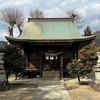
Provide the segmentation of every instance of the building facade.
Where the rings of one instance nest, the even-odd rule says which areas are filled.
[[[70,63],[71,59],[75,59],[78,60],[78,51],[83,47],[89,44],[96,36],[93,35],[89,36],[82,36],[79,31],[76,22],[71,18],[34,18],[30,18],[27,20],[29,21],[24,23],[24,27],[22,33],[19,37],[7,37],[6,35],[6,39],[12,44],[24,50],[24,54],[26,55],[26,71],[29,73],[39,73],[37,74],[40,78],[41,79],[55,79],[55,80],[59,79],[63,79],[64,76],[66,76],[67,72],[66,68],[69,61]]]

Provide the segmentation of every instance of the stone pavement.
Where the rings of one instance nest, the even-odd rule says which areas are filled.
[[[72,99],[68,92],[62,84],[58,85],[52,85],[48,84],[50,85],[40,85],[37,90],[33,98],[33,100],[72,100]]]
[[[10,81],[10,83],[21,84],[39,84],[39,86],[36,91],[34,97],[33,95],[33,99],[31,100],[72,100],[71,96],[70,95],[66,89],[63,84],[64,81],[54,81],[48,80],[44,81],[46,80],[32,79],[23,79],[21,80],[14,80]]]

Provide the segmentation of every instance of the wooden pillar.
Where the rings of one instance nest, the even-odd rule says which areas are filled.
[[[60,60],[60,65],[61,71],[60,72],[61,80],[63,80],[63,55],[61,53]]]
[[[25,61],[25,68],[27,65],[27,53],[24,47],[24,51]]]
[[[28,61],[29,57],[29,54],[27,49],[24,49],[24,53],[26,62],[26,67],[29,67],[29,59]]]
[[[78,60],[78,47],[76,50],[76,60]]]
[[[40,60],[39,58],[39,65],[40,75],[40,79],[42,79],[42,65],[43,67],[42,63],[43,65],[42,60],[43,56],[42,58],[42,53],[40,49],[39,54],[40,58],[39,56]]]
[[[78,45],[74,46],[76,47],[75,50],[75,60],[78,60]]]
[[[31,51],[27,50],[27,67],[30,67],[30,57],[29,52]]]
[[[78,45],[75,44],[74,46],[73,53],[73,58],[74,60],[78,60]]]
[[[73,58],[75,61],[75,47],[73,50]]]

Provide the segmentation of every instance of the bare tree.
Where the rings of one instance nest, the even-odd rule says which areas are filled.
[[[9,35],[13,37],[13,31],[14,25],[18,25],[17,26],[21,35],[22,30],[20,29],[22,28],[20,28],[25,18],[23,13],[22,12],[17,9],[19,8],[13,8],[7,7],[9,8],[5,8],[0,11],[0,20],[2,20],[4,22],[9,24],[8,31],[9,29]]]
[[[74,21],[75,20],[77,24],[79,29],[81,29],[83,26],[83,20],[84,22],[82,15],[78,12],[74,10],[69,10],[65,13],[69,15],[69,17],[73,17],[72,18],[74,17]]]
[[[30,11],[30,15],[29,13],[30,17],[35,18],[44,18],[44,15],[42,11],[37,9],[34,11]]]

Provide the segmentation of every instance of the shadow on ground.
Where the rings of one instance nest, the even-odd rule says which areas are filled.
[[[28,84],[18,83],[10,83],[8,86],[8,90],[19,89],[23,88],[32,87],[34,88],[35,86],[35,88],[39,86],[37,84],[33,84],[32,86],[32,84]]]
[[[7,91],[0,91],[0,100],[31,100],[33,98],[34,94],[35,93],[38,86],[37,84],[30,85],[26,84],[9,84],[9,90]]]

